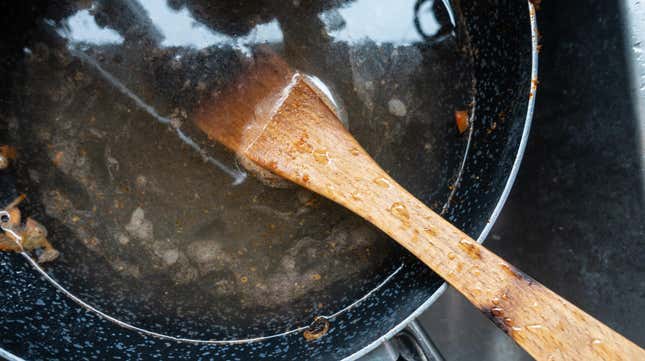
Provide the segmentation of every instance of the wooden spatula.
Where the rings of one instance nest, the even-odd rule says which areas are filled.
[[[232,150],[274,173],[337,202],[372,223],[406,248],[459,291],[530,354],[538,360],[645,360],[645,351],[522,272],[478,243],[427,207],[388,176],[347,131],[313,85],[301,74],[292,70],[280,58],[267,52],[258,52],[254,62],[236,82],[198,110],[195,123],[212,139],[221,142]]]

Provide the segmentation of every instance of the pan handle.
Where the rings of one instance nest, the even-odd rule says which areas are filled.
[[[417,320],[413,320],[406,328],[390,339],[385,341],[380,347],[360,359],[360,361],[445,361],[443,356],[422,327]]]
[[[414,25],[417,32],[425,41],[431,44],[439,43],[452,34],[455,34],[457,30],[456,23],[456,19],[453,11],[453,7],[450,0],[417,0],[414,7]],[[423,16],[423,12],[428,10],[424,8],[426,5],[443,9],[442,16],[447,17],[446,21],[450,24],[442,26],[435,34],[428,34],[424,31],[421,20]],[[437,5],[440,1],[442,5]]]
[[[402,361],[445,361],[445,360],[441,353],[417,320],[416,319],[409,323],[407,327],[395,336],[400,350],[399,360]]]

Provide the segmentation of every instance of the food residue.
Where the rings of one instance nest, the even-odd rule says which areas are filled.
[[[39,250],[41,251],[37,259],[39,263],[49,262],[54,260],[59,256],[59,252],[53,247],[47,239],[47,230],[42,224],[28,217],[24,223],[21,222],[22,218],[20,210],[17,207],[20,202],[26,198],[23,194],[13,201],[4,209],[8,213],[0,221],[1,228],[5,231],[0,236],[0,251],[11,251],[15,252]]]
[[[6,158],[11,160],[16,158],[16,153],[17,155],[16,149],[15,147],[7,145],[0,145],[0,155],[1,155]]]
[[[459,133],[462,134],[467,130],[469,126],[468,117],[468,111],[458,110],[456,111],[455,112],[455,120]]]
[[[325,335],[328,331],[330,327],[330,323],[325,317],[319,316],[314,319],[314,320],[308,328],[308,329],[303,332],[303,337],[308,341],[312,341],[316,340]]]
[[[16,151],[15,147],[6,145],[0,145],[0,169],[6,169],[9,165],[11,160],[15,159],[16,157]]]

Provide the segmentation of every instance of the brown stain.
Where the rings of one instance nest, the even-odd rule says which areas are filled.
[[[498,306],[484,306],[480,307],[480,311],[488,318],[499,328],[508,335],[513,336],[512,329],[511,330],[512,325],[507,324],[504,320],[506,317],[503,315],[505,314],[504,309]]]
[[[17,156],[17,152],[15,147],[14,146],[6,145],[0,145],[0,155],[1,155],[7,159],[14,160]]]
[[[490,308],[490,313],[495,317],[500,317],[504,315],[504,309],[501,307],[497,306]]]
[[[459,273],[463,271],[463,263],[459,262],[461,263],[458,263],[456,267],[456,271]]]
[[[505,287],[500,288],[497,293],[492,296],[489,301],[478,307],[483,314],[488,318],[499,328],[512,338],[518,340],[525,335],[518,331],[524,331],[521,322],[521,316],[519,321],[513,316],[523,315],[523,310],[517,308],[522,306],[522,300],[515,301],[510,295],[516,287],[525,288],[527,284],[519,284],[507,279],[507,282],[512,282]]]
[[[437,235],[436,231],[433,226],[426,226],[428,227],[424,228],[424,232],[428,235],[432,237],[436,237]]]
[[[506,263],[500,263],[500,267],[504,272],[505,273],[510,276],[517,280],[524,282],[530,286],[534,284],[535,282],[532,278],[517,269],[513,266]]]
[[[480,259],[481,257],[481,252],[477,243],[467,239],[461,239],[458,244],[461,249],[470,257],[474,259]]]
[[[544,328],[543,324],[529,321],[534,321],[539,312],[533,314],[528,310],[535,310],[534,305],[538,304],[536,300],[540,299],[546,295],[542,289],[530,287],[535,284],[532,279],[512,266],[504,262],[499,262],[499,266],[502,272],[499,275],[499,281],[504,283],[492,296],[492,297],[479,308],[496,326],[502,330],[512,338],[519,342],[525,341],[532,332],[539,332]]]
[[[522,277],[509,265],[505,263],[501,263],[500,266],[500,267],[506,274],[511,276],[512,277],[517,279],[521,279]]]
[[[304,133],[294,144],[294,146],[295,150],[301,153],[311,153],[313,152],[313,148],[307,141],[308,135]]]

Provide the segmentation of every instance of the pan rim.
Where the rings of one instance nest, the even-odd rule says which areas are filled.
[[[501,195],[484,228],[476,239],[478,243],[482,244],[490,232],[502,209],[508,197],[516,179],[527,144],[533,117],[537,87],[536,87],[538,76],[538,40],[539,36],[537,24],[536,10],[531,0],[527,0],[531,35],[531,73],[529,89],[531,95],[528,100],[526,116],[520,142],[512,167]],[[433,304],[447,289],[450,286],[444,281],[440,287],[420,306],[406,318],[382,336],[372,342],[360,350],[347,357],[343,358],[342,361],[351,361],[356,360],[374,350],[384,342],[390,339],[400,332],[415,320]]]
[[[531,80],[530,91],[532,95],[528,101],[524,125],[520,142],[511,170],[504,187],[502,193],[485,226],[477,238],[477,243],[483,243],[500,213],[509,195],[516,178],[524,154],[530,131],[534,109],[536,91],[535,86],[538,74],[538,33],[535,7],[530,0],[527,1],[530,18],[532,63],[531,66]],[[448,285],[445,281],[428,299],[405,319],[386,333],[358,351],[349,356],[344,358],[343,361],[349,361],[356,360],[365,355],[376,348],[384,342],[397,334],[406,327],[433,304],[447,289]],[[6,350],[0,346],[0,356],[10,361],[24,361],[24,359]]]

